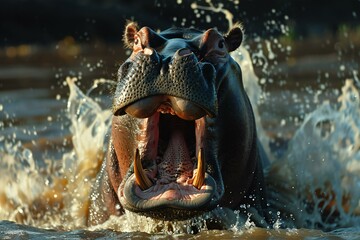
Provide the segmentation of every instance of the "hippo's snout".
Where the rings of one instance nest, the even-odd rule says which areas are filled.
[[[215,68],[209,63],[199,62],[194,53],[189,48],[181,48],[177,50],[170,56],[165,56],[150,48],[145,48],[132,59],[130,58],[119,70],[119,82],[115,94],[113,109],[114,115],[122,115],[127,113],[139,118],[150,117],[155,111],[166,112],[175,114],[184,119],[189,120],[197,119],[205,115],[212,117],[216,116],[217,112],[217,96],[215,86]]]

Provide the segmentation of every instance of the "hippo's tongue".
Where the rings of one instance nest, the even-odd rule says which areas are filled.
[[[143,160],[141,159],[139,149],[136,150],[134,162],[134,174],[136,182],[142,191],[152,188],[157,189],[174,184],[178,184],[178,186],[192,186],[197,189],[201,189],[205,180],[205,164],[204,151],[202,141],[202,130],[203,125],[202,121],[185,121],[175,117],[171,117],[162,120],[163,122],[160,130],[161,134],[155,133],[160,131],[156,123],[146,128],[155,128],[154,132],[157,137],[163,140],[154,142],[163,142],[157,146],[163,149],[159,155],[155,154],[149,154],[153,148],[153,144],[145,144],[141,150],[150,156],[157,156],[155,165],[146,163],[148,168],[143,169]],[[146,133],[145,141],[152,142],[151,138]],[[191,131],[196,131],[195,136],[191,136]],[[196,125],[194,130],[191,125]],[[152,122],[147,120],[147,123]],[[150,159],[156,160],[152,157]]]
[[[162,162],[158,166],[158,178],[161,184],[166,184],[175,181],[179,183],[187,182],[186,180],[192,177],[193,173],[194,164],[190,157],[189,151],[186,143],[184,134],[178,129],[173,129],[168,145],[164,153]]]

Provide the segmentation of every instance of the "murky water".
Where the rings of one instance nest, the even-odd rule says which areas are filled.
[[[307,66],[308,62],[304,62],[302,71],[315,71],[318,79],[308,79],[306,74],[301,75],[304,82],[297,86],[291,78],[296,75],[297,68],[284,67],[281,55],[288,56],[292,49],[276,40],[256,39],[254,44],[246,43],[232,55],[242,67],[245,86],[252,102],[257,119],[259,135],[272,161],[266,170],[270,204],[278,220],[271,229],[255,228],[249,219],[241,219],[236,212],[223,212],[220,208],[213,214],[228,214],[227,230],[208,230],[202,216],[188,221],[173,223],[148,219],[128,213],[120,218],[111,218],[103,224],[89,228],[86,224],[90,193],[106,149],[110,116],[111,94],[115,81],[97,78],[92,87],[86,87],[84,76],[77,79],[56,74],[65,90],[38,88],[6,90],[0,91],[0,185],[0,239],[18,239],[72,238],[77,239],[102,238],[181,239],[227,239],[231,238],[254,239],[360,239],[360,114],[358,66],[352,66],[352,80],[340,75],[332,77],[332,67],[323,68],[321,59]],[[279,84],[273,84],[274,67],[296,73],[286,79],[286,74],[278,76]],[[214,7],[209,4],[205,6],[193,5],[199,14],[209,14]],[[218,9],[216,14],[224,14],[230,25],[232,20],[230,11]],[[344,59],[340,59],[339,68],[348,66]],[[254,65],[260,74],[260,78],[255,74]]]

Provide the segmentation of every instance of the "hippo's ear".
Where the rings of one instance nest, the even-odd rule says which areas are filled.
[[[138,24],[135,22],[128,22],[125,28],[125,31],[123,36],[123,40],[125,47],[132,49],[134,43],[135,35],[137,34],[138,30]]]
[[[240,25],[236,26],[229,31],[227,35],[224,36],[227,47],[229,52],[231,52],[237,49],[240,45],[243,39],[243,33],[242,29]]]

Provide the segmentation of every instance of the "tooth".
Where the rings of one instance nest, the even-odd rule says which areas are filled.
[[[152,183],[146,174],[142,166],[142,165],[138,148],[136,150],[134,162],[134,168],[135,180],[137,184],[138,184],[143,191],[151,187],[152,185]]]
[[[205,162],[203,148],[200,148],[198,155],[197,171],[192,184],[198,189],[199,189],[203,186],[205,178]]]

